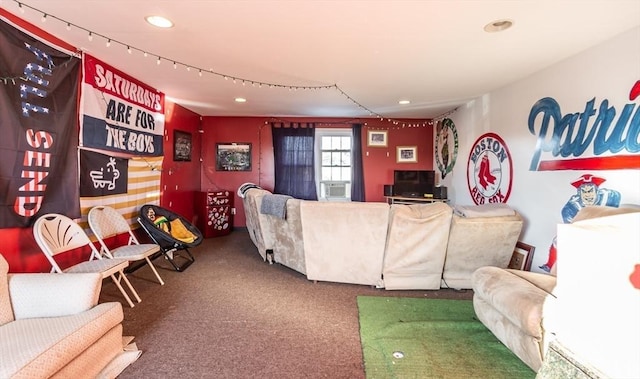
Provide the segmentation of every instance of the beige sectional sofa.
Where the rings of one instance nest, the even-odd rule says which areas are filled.
[[[102,282],[100,274],[8,274],[8,264],[0,254],[0,378],[114,378],[129,364],[137,359],[141,353],[131,345],[125,350],[122,328],[123,313],[121,304],[114,302],[97,304]]]
[[[256,186],[237,192],[243,199],[248,232],[262,259],[279,263],[302,273],[310,280],[370,285],[390,290],[403,289],[438,289],[442,287],[471,288],[471,274],[479,267],[490,265],[507,267],[522,227],[522,218],[513,209],[509,216],[488,214],[477,218],[454,215],[453,208],[445,203],[404,205],[375,202],[326,202],[292,199],[286,200],[284,218],[261,212],[263,202],[273,196],[271,192]]]
[[[392,205],[389,210],[390,225],[387,234],[386,248],[384,259],[383,275],[385,288],[391,290],[414,289],[440,289],[452,217],[452,208],[443,202],[426,205]]]

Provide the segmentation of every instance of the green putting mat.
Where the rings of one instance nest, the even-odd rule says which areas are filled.
[[[454,300],[360,296],[357,298],[359,313],[361,343],[363,351],[367,379],[386,378],[431,378],[454,379],[470,378],[507,379],[534,378],[536,374],[500,342],[481,322],[476,319],[471,300]]]

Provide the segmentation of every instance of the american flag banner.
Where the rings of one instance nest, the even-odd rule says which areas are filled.
[[[102,205],[113,207],[121,213],[133,228],[138,228],[137,219],[141,206],[145,204],[152,204],[159,205],[161,189],[160,187],[161,173],[161,169],[164,157],[134,157],[127,160],[127,169],[124,178],[120,172],[118,180],[123,179],[126,184],[127,189],[126,193],[106,194],[102,196],[89,196],[80,198],[80,205],[82,217],[79,223],[85,230],[89,231],[87,220],[87,215],[90,209],[95,206]],[[92,180],[91,173],[85,171],[84,176],[81,171],[81,181]],[[107,178],[111,180],[112,176]]]
[[[78,84],[81,61],[70,52],[64,52],[16,28],[0,18],[0,119],[0,195],[0,228],[28,227],[41,215],[48,213],[59,213],[75,218],[80,216],[79,201],[77,151],[78,138],[77,113]]]

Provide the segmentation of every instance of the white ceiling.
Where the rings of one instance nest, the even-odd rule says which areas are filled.
[[[299,116],[351,118],[377,116],[388,118],[434,118],[452,110],[469,100],[523,78],[640,24],[640,0],[512,0],[496,1],[474,0],[342,0],[63,0],[24,0],[21,13],[16,0],[0,0],[3,8],[163,92],[173,101],[204,116]],[[148,14],[169,17],[176,24],[172,29],[159,29],[146,23],[144,19]],[[482,30],[486,24],[499,19],[513,19],[514,27],[499,33],[488,33]],[[315,90],[294,87],[329,86],[338,86]],[[234,102],[234,97],[244,97],[248,102],[241,104]],[[410,99],[411,105],[398,105],[400,99]],[[277,84],[274,88],[257,83]],[[41,21],[43,13],[47,14],[46,22]],[[110,47],[106,46],[107,38],[112,39]],[[134,49],[128,54],[126,44]]]

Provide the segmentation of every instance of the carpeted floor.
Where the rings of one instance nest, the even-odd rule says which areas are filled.
[[[363,349],[366,375],[368,379],[403,378],[429,378],[450,379],[473,378],[510,379],[533,379],[536,374],[496,338],[475,316],[472,300],[431,299],[359,296],[357,301],[360,314],[360,330]]]
[[[129,278],[141,296],[143,302],[132,308],[128,307],[113,284],[105,280],[100,301],[118,301],[124,304],[124,334],[133,336],[142,356],[121,374],[120,378],[343,378],[357,379],[365,377],[359,331],[357,295],[453,299],[471,299],[472,291],[441,290],[437,291],[387,291],[366,286],[324,282],[312,283],[301,274],[278,264],[270,265],[262,260],[245,229],[239,229],[227,236],[207,239],[197,248],[191,249],[197,261],[182,273],[167,269],[158,270],[167,284],[160,286],[147,266],[129,274]],[[154,262],[158,266],[169,268],[169,264],[160,258]]]

